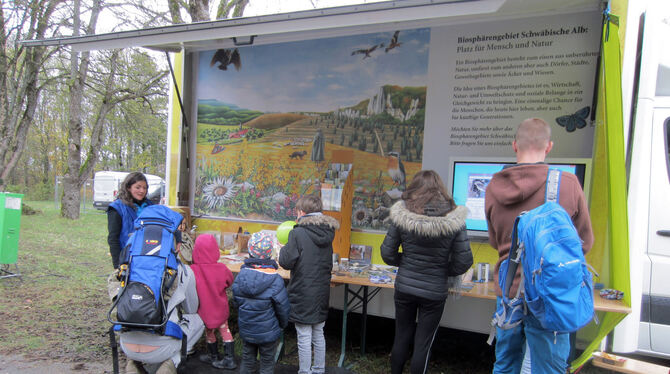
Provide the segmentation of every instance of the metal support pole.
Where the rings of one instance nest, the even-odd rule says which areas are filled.
[[[347,324],[348,302],[348,298],[349,288],[348,284],[344,284],[344,294],[343,311],[342,330],[341,349],[341,353],[340,358],[338,363],[338,367],[342,367],[344,362],[346,346],[346,336]]]
[[[361,326],[361,354],[365,356],[366,336],[366,325],[367,315],[368,293],[368,286],[363,286],[364,290],[363,301],[362,305]]]

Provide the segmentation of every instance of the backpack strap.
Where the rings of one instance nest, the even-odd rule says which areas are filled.
[[[510,250],[508,256],[509,261],[508,262],[507,274],[508,274],[503,290],[509,294],[502,296],[511,299],[514,297],[509,293],[510,290],[521,259],[521,253],[519,240],[518,235],[518,227],[520,216],[517,216],[515,220],[512,232],[511,245]]]
[[[546,186],[545,193],[545,202],[549,201],[558,203],[559,199],[559,192],[560,186],[561,172],[559,169],[555,169],[549,168],[547,176]]]
[[[181,360],[179,365],[179,369],[185,368],[185,364],[187,360],[187,353],[188,355],[187,348],[188,347],[187,342],[188,338],[186,333],[182,333],[181,346],[180,355],[181,353]],[[185,372],[184,370],[180,370],[181,372]]]

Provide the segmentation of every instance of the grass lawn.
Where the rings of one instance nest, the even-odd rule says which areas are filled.
[[[112,268],[106,240],[107,232],[106,216],[103,212],[90,209],[83,212],[79,220],[74,221],[61,218],[53,202],[23,202],[41,213],[22,216],[18,264],[23,278],[0,279],[0,354],[21,354],[31,359],[40,359],[56,362],[108,362],[111,371],[111,356],[109,347],[107,313],[109,306],[106,289],[106,279]],[[493,348],[486,345],[484,335],[440,328],[437,335],[428,373],[490,373],[494,358]],[[347,362],[354,373],[390,373],[389,360],[394,328],[393,320],[373,317],[368,318],[366,356],[360,355],[360,322],[356,313],[350,317],[347,344]],[[331,310],[330,317],[326,324],[327,352],[327,366],[336,366],[340,355],[341,311]],[[286,330],[286,351],[281,363],[298,365],[294,328]],[[580,373],[606,373],[588,365]],[[236,313],[231,309],[231,329],[236,333]],[[204,342],[197,347],[204,352]]]

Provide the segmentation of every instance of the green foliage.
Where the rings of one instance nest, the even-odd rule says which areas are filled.
[[[6,185],[5,188],[6,192],[24,194],[25,186],[19,185]]]
[[[254,189],[248,189],[242,188],[237,194],[231,206],[235,211],[241,212],[245,212],[245,214],[263,211],[264,207],[262,202],[260,199],[262,195]]]
[[[36,200],[38,201],[53,200],[54,192],[54,187],[53,182],[41,182],[32,186],[20,185],[7,185],[5,188],[7,192],[19,193],[24,195],[23,200]]]
[[[359,113],[363,113],[366,111],[369,104],[370,99],[366,99],[351,107],[351,108],[359,112]]]
[[[367,139],[364,135],[359,143],[358,148],[359,150],[364,151],[366,150],[367,144]]]
[[[198,106],[198,122],[219,125],[236,125],[250,121],[263,114],[262,112],[243,109],[231,109],[230,107],[223,105],[213,105],[200,103]]]
[[[416,114],[411,118],[406,121],[407,124],[423,130],[425,123],[425,108],[422,108],[417,110]]]
[[[247,128],[248,131],[242,136],[238,138],[230,138],[231,134],[234,134],[239,131],[239,126],[227,126],[221,127],[209,125],[207,126],[199,126],[198,131],[198,144],[212,144],[216,143],[223,144],[239,142],[241,138],[246,138],[249,140],[261,139],[265,135],[265,130],[252,128]]]
[[[393,107],[399,108],[404,112],[408,111],[412,99],[419,99],[418,108],[425,108],[426,98],[426,86],[418,87],[405,87],[386,85],[383,88],[386,95],[390,94]]]
[[[384,123],[388,125],[391,125],[396,126],[402,124],[402,122],[398,119],[385,112],[384,113],[376,114],[371,116],[367,119],[365,119],[365,123],[373,123],[377,122]]]

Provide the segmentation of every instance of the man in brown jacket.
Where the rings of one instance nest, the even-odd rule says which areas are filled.
[[[507,258],[511,245],[511,235],[515,218],[523,211],[528,211],[544,203],[548,165],[544,162],[546,155],[552,150],[551,127],[540,118],[532,118],[523,121],[518,127],[513,146],[517,160],[516,164],[509,165],[493,176],[487,187],[485,197],[485,210],[488,227],[489,243],[499,252],[499,258],[495,268],[495,284],[499,304],[501,293],[497,278],[501,262]],[[539,323],[532,315],[527,315],[522,324],[511,330],[498,329],[496,336],[496,360],[493,373],[519,373],[526,339],[530,348],[533,373],[565,373],[569,349],[569,334],[544,330]],[[593,234],[586,200],[579,182],[575,175],[563,171],[561,177],[559,203],[569,214],[583,242],[584,254],[590,249],[593,243]],[[515,293],[520,283],[520,268],[515,277],[512,293]]]

